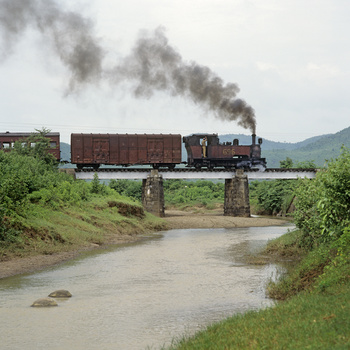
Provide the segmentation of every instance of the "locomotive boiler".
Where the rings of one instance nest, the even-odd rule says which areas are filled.
[[[183,141],[187,152],[187,165],[190,167],[194,167],[197,169],[204,167],[211,169],[217,167],[223,167],[227,169],[236,168],[250,169],[255,168],[266,168],[266,162],[265,158],[261,158],[261,147],[262,139],[258,138],[258,144],[256,144],[256,134],[252,135],[252,145],[239,145],[239,139],[234,139],[232,143],[230,142],[219,143],[218,134],[194,134],[190,136],[183,137]]]

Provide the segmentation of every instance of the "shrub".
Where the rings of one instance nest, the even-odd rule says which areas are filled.
[[[296,210],[294,214],[295,222],[298,228],[302,230],[304,234],[304,243],[307,245],[329,241],[333,241],[339,238],[350,225],[350,154],[349,150],[343,147],[341,155],[336,159],[328,162],[327,168],[317,173],[316,178],[312,180],[299,180],[298,186],[296,190]]]

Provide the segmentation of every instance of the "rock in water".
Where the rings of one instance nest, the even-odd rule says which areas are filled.
[[[67,298],[72,297],[72,295],[69,291],[65,290],[59,290],[55,291],[49,294],[49,297],[58,298]]]
[[[34,303],[30,306],[35,307],[47,307],[58,306],[57,302],[54,299],[50,298],[41,298],[34,301]]]

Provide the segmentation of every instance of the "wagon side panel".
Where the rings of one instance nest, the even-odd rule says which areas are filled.
[[[92,144],[93,160],[93,164],[110,164],[109,159],[110,150],[109,149],[109,135],[107,134],[94,134],[92,138]]]
[[[137,147],[138,151],[138,163],[141,164],[149,164],[149,162],[147,158],[147,135],[143,134],[144,135],[138,135],[138,143]]]
[[[74,164],[82,164],[91,162],[91,150],[89,150],[88,145],[91,138],[89,135],[79,134],[71,134],[71,162]],[[88,159],[88,158],[90,154],[90,159]]]
[[[149,135],[147,141],[147,157],[149,162],[154,164],[158,164],[163,162],[164,156],[164,138],[159,136],[153,135]]]
[[[129,154],[128,150],[129,144],[128,135],[119,135],[119,164],[121,165],[125,165],[129,164]]]
[[[181,163],[182,159],[182,144],[181,135],[172,135],[172,163],[176,163],[177,164]]]
[[[128,155],[128,163],[132,165],[134,164],[138,164],[139,163],[138,150],[138,135],[128,135],[128,142],[129,146]]]
[[[115,165],[119,165],[120,163],[120,155],[119,138],[119,134],[110,134],[109,137],[110,154],[109,155],[109,163]]]

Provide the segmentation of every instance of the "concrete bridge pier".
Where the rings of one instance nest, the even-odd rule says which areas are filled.
[[[249,187],[247,174],[244,174],[243,169],[237,169],[235,175],[232,179],[225,179],[225,188],[224,211],[224,216],[246,217],[250,217]]]
[[[142,186],[142,203],[145,210],[157,216],[161,217],[165,217],[164,210],[164,198],[163,183],[163,179],[162,175],[159,175],[158,170],[151,170],[151,174],[147,176],[147,179],[143,179]]]

